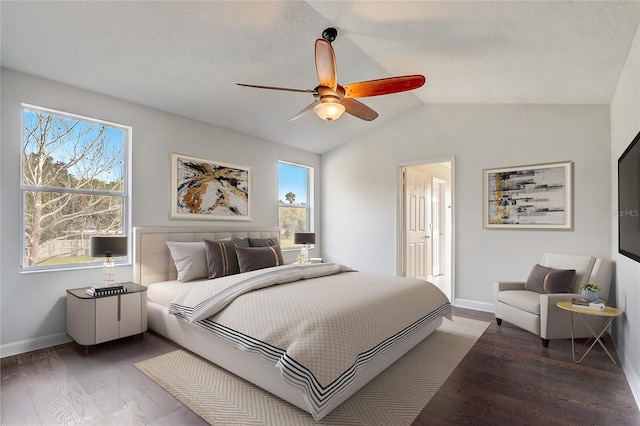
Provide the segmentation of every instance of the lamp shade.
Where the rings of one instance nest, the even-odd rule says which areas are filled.
[[[94,236],[90,237],[90,257],[110,257],[127,256],[127,236],[120,236]]]
[[[294,233],[294,244],[315,244],[315,233]]]

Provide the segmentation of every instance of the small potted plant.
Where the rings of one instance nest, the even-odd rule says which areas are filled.
[[[591,302],[595,302],[598,298],[598,293],[601,289],[601,287],[593,283],[586,283],[580,288],[582,289],[581,296],[585,300]]]

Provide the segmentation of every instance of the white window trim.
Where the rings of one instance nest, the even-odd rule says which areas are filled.
[[[24,150],[24,141],[22,133],[24,126],[24,110],[27,109],[77,120],[87,121],[101,125],[118,128],[126,131],[123,150],[125,175],[122,195],[124,202],[122,224],[124,235],[128,235],[127,244],[128,255],[117,261],[115,265],[132,265],[132,249],[133,245],[131,220],[132,214],[131,187],[132,159],[132,127],[125,125],[39,106],[22,102],[20,118],[21,123],[19,159],[20,169],[20,191],[21,235],[24,235],[26,227],[25,218],[25,192],[34,190],[52,192],[77,193],[88,193],[92,195],[115,195],[111,192],[105,191],[80,190],[73,188],[65,189],[34,186],[24,184],[24,166],[23,162]],[[60,271],[101,267],[102,261],[82,263],[74,263],[59,265],[35,266],[24,266],[25,238],[21,238],[20,273],[30,273]]]
[[[307,206],[283,206],[290,208],[298,208],[307,210],[307,224],[308,232],[314,232],[315,214],[314,202],[315,198],[314,191],[315,186],[314,182],[315,170],[313,166],[282,160],[278,160],[278,164],[285,164],[293,166],[300,167],[307,169]],[[282,251],[300,251],[300,247],[287,247],[285,248],[281,248]],[[308,249],[314,248],[316,244],[310,244]],[[278,190],[280,185],[280,176],[278,176]],[[278,212],[278,222],[280,221]]]

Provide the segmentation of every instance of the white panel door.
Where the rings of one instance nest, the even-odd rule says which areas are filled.
[[[439,191],[440,187],[436,178],[433,178],[432,193],[432,236],[432,275],[435,276],[440,275],[440,253],[439,249],[440,239],[440,193]]]
[[[427,188],[428,182],[427,175],[415,169],[409,168],[405,168],[405,196],[406,204],[405,208],[406,238],[406,276],[414,278],[426,279],[427,271],[427,253],[428,247],[427,240],[428,238],[426,226],[427,220],[426,216],[427,212]]]
[[[444,240],[443,235],[443,214],[442,214],[444,191],[444,181],[434,177],[432,184],[432,198],[431,202],[432,216],[432,272],[433,277],[443,274],[443,253],[444,249],[443,244]]]

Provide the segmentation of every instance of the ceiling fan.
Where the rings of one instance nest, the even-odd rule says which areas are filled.
[[[426,80],[423,75],[408,75],[358,82],[343,86],[337,83],[337,73],[335,55],[331,42],[335,41],[337,34],[337,28],[326,28],[322,34],[322,38],[317,39],[315,43],[315,61],[319,84],[313,89],[298,89],[237,83],[240,86],[274,90],[308,93],[313,94],[315,101],[288,120],[291,121],[296,120],[313,109],[318,116],[327,121],[332,121],[340,117],[345,111],[350,114],[365,121],[371,121],[378,117],[378,113],[354,98],[377,96],[413,90],[423,86]]]

